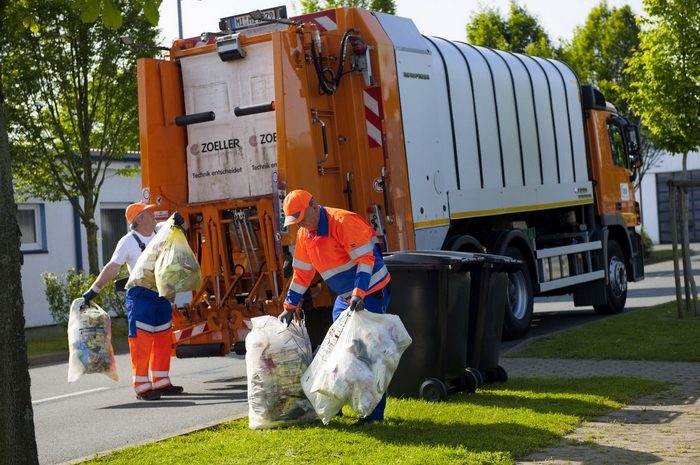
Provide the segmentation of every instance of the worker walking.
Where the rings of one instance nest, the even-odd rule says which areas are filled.
[[[172,303],[167,299],[159,296],[157,291],[138,286],[128,289],[126,296],[127,315],[129,331],[128,336],[133,378],[133,387],[139,400],[157,400],[163,395],[175,395],[183,392],[183,387],[172,385],[169,375],[172,338]],[[119,240],[111,259],[104,267],[91,287],[83,296],[86,306],[100,292],[103,287],[117,275],[122,266],[126,263],[129,271],[132,272],[140,255],[164,223],[157,224],[153,212],[155,205],[139,202],[128,205],[125,215],[130,231]],[[175,224],[181,226],[185,221],[177,211],[174,216]]]
[[[304,190],[294,190],[285,197],[283,204],[285,217],[284,226],[295,224],[299,226],[296,238],[293,261],[294,274],[284,304],[284,310],[278,318],[287,325],[293,318],[302,297],[311,284],[317,270],[330,289],[337,294],[333,309],[333,322],[348,308],[353,311],[367,310],[376,313],[385,313],[390,301],[389,283],[390,275],[383,261],[374,231],[362,217],[350,211],[318,205],[310,193]],[[359,420],[357,425],[383,420],[386,398],[386,393],[371,414]]]

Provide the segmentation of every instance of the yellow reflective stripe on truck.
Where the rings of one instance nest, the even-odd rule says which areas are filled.
[[[473,217],[484,216],[502,213],[506,213],[541,210],[572,206],[589,204],[593,202],[593,198],[586,198],[573,201],[558,202],[543,204],[530,205],[484,210],[476,210],[452,213],[450,216],[451,219],[459,219]]]

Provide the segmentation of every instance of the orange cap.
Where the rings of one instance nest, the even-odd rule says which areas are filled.
[[[154,203],[149,205],[142,202],[137,202],[131,204],[126,208],[125,215],[128,224],[133,223],[136,218],[142,211],[152,210],[157,207]]]
[[[285,227],[299,222],[303,220],[306,208],[313,205],[313,198],[311,194],[304,190],[292,190],[285,198],[283,204],[283,209],[285,216],[284,225]]]

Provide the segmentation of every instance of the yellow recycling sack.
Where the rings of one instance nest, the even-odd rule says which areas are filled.
[[[173,300],[178,292],[197,290],[202,286],[202,279],[200,267],[193,252],[188,243],[183,231],[178,227],[173,227],[165,240],[156,260],[155,267],[155,276],[157,289],[160,296]]]

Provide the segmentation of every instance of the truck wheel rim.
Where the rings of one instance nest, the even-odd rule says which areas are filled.
[[[508,281],[508,293],[507,297],[509,310],[516,319],[521,319],[526,315],[527,295],[527,291],[524,277],[520,271],[516,273],[510,273]]]
[[[620,297],[627,291],[627,280],[625,267],[621,260],[617,257],[613,256],[610,261],[609,269],[610,289],[612,293],[615,297]]]

